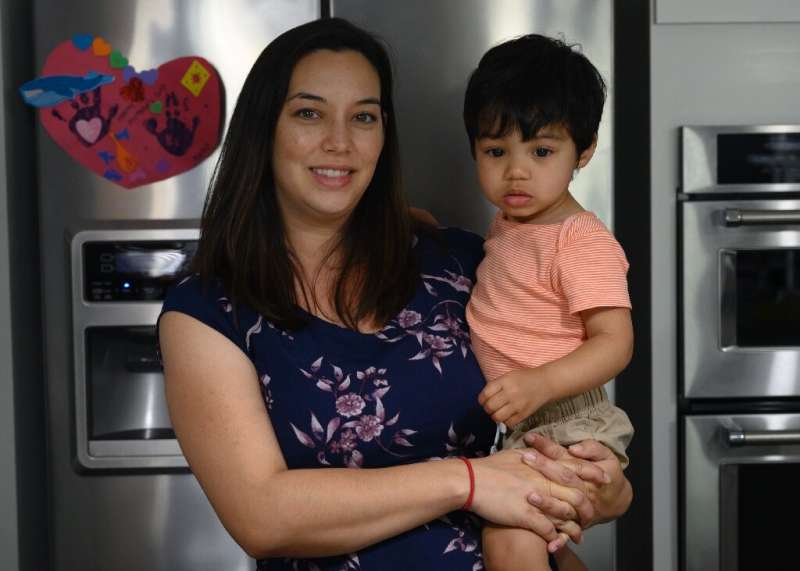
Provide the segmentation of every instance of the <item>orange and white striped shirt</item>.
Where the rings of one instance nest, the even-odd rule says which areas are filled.
[[[485,256],[477,271],[477,280],[467,308],[467,316],[473,348],[487,381],[492,380],[512,370],[535,367],[562,357],[575,350],[587,337],[580,311],[599,307],[631,307],[626,278],[628,263],[620,245],[599,219],[592,212],[579,212],[558,223],[541,225],[521,223],[505,219],[499,211],[484,243]]]

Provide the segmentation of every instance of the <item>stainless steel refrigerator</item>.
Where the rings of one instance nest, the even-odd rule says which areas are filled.
[[[224,531],[186,465],[171,434],[163,400],[163,383],[149,349],[160,302],[151,282],[139,288],[149,294],[125,299],[124,280],[110,286],[91,273],[117,258],[159,260],[190,255],[216,152],[184,174],[128,190],[86,169],[68,155],[39,127],[37,151],[47,410],[50,560],[55,571],[129,570],[178,571],[253,569],[254,565]],[[199,55],[215,65],[225,87],[224,115],[229,118],[244,78],[261,49],[282,31],[309,20],[330,15],[348,18],[383,37],[391,46],[397,77],[397,108],[405,184],[412,203],[430,210],[444,223],[484,232],[494,212],[480,195],[460,116],[465,80],[485,50],[501,40],[531,31],[562,36],[570,43],[580,43],[612,87],[612,0],[405,0],[401,2],[362,0],[129,0],[123,2],[34,0],[34,60],[39,69],[59,43],[86,34],[102,37],[141,70],[184,55]],[[601,124],[599,147],[591,164],[574,180],[573,189],[582,203],[611,225],[612,199],[611,101]],[[613,525],[591,530],[579,551],[592,569],[613,569]]]
[[[481,197],[461,117],[464,91],[468,75],[488,48],[509,38],[528,33],[539,33],[562,38],[570,44],[578,44],[599,70],[608,84],[609,92],[599,133],[597,150],[590,164],[580,172],[571,185],[572,191],[584,207],[595,212],[609,227],[613,227],[612,117],[613,99],[613,0],[404,0],[400,2],[365,0],[331,0],[331,14],[352,20],[382,37],[391,47],[396,75],[396,103],[404,182],[412,204],[427,208],[444,224],[463,227],[479,233],[485,232],[494,214],[494,207]],[[615,523],[610,523],[588,530],[581,545],[574,547],[591,571],[615,569]],[[613,398],[613,381],[608,394]]]
[[[156,281],[137,276],[118,281],[123,258],[132,264],[174,261],[191,248],[216,153],[183,174],[129,190],[86,169],[68,155],[40,126],[38,136],[40,231],[47,393],[50,562],[55,571],[246,571],[256,566],[223,529],[192,474],[187,470],[170,430],[163,397],[163,383],[153,348],[153,326],[160,307]],[[34,0],[35,64],[39,73],[50,52],[76,35],[102,38],[139,71],[152,69],[181,56],[200,56],[215,67],[225,87],[224,115],[229,118],[245,76],[264,46],[283,31],[321,16],[317,0],[147,0],[111,2],[96,0]],[[111,105],[102,101],[99,116],[109,118]],[[124,294],[125,284],[140,293]],[[97,277],[106,272],[107,284]]]

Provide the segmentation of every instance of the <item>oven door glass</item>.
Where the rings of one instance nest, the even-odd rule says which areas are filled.
[[[737,571],[799,569],[796,558],[790,559],[791,547],[797,540],[797,531],[792,519],[800,502],[797,497],[797,484],[800,480],[800,413],[766,413],[762,414],[688,415],[683,417],[683,438],[682,512],[681,539],[685,571]]]
[[[777,571],[798,569],[798,564],[796,560],[787,556],[787,549],[780,547],[793,545],[797,538],[797,531],[793,524],[785,524],[793,506],[797,507],[796,486],[800,479],[800,463],[769,462],[750,464],[731,464],[720,467],[720,568],[727,571],[741,571],[753,569],[767,569]]]
[[[723,253],[722,268],[723,291],[732,290],[732,296],[723,297],[723,303],[730,298],[731,307],[722,307],[723,335],[728,334],[729,338],[723,340],[723,346],[752,347],[800,347],[800,249],[787,248],[767,250],[745,250]]]
[[[800,200],[740,200],[682,202],[682,249],[681,253],[682,295],[681,321],[683,358],[683,394],[688,398],[790,398],[800,396]]]

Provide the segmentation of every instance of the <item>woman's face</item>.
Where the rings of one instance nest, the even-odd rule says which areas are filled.
[[[285,222],[292,227],[340,226],[360,200],[372,177],[384,143],[384,127],[380,104],[380,82],[377,72],[363,55],[354,51],[321,50],[305,55],[295,66],[288,87],[287,96],[277,122],[272,160],[278,201]]]

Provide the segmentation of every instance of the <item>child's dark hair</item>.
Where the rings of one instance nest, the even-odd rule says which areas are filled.
[[[518,128],[524,141],[531,139],[546,125],[561,125],[566,129],[574,141],[578,155],[591,146],[599,126],[606,94],[606,84],[597,69],[585,56],[563,41],[536,34],[532,34],[510,40],[492,48],[485,53],[469,80],[465,95],[463,116],[473,157],[475,140],[485,137],[499,138]]]

